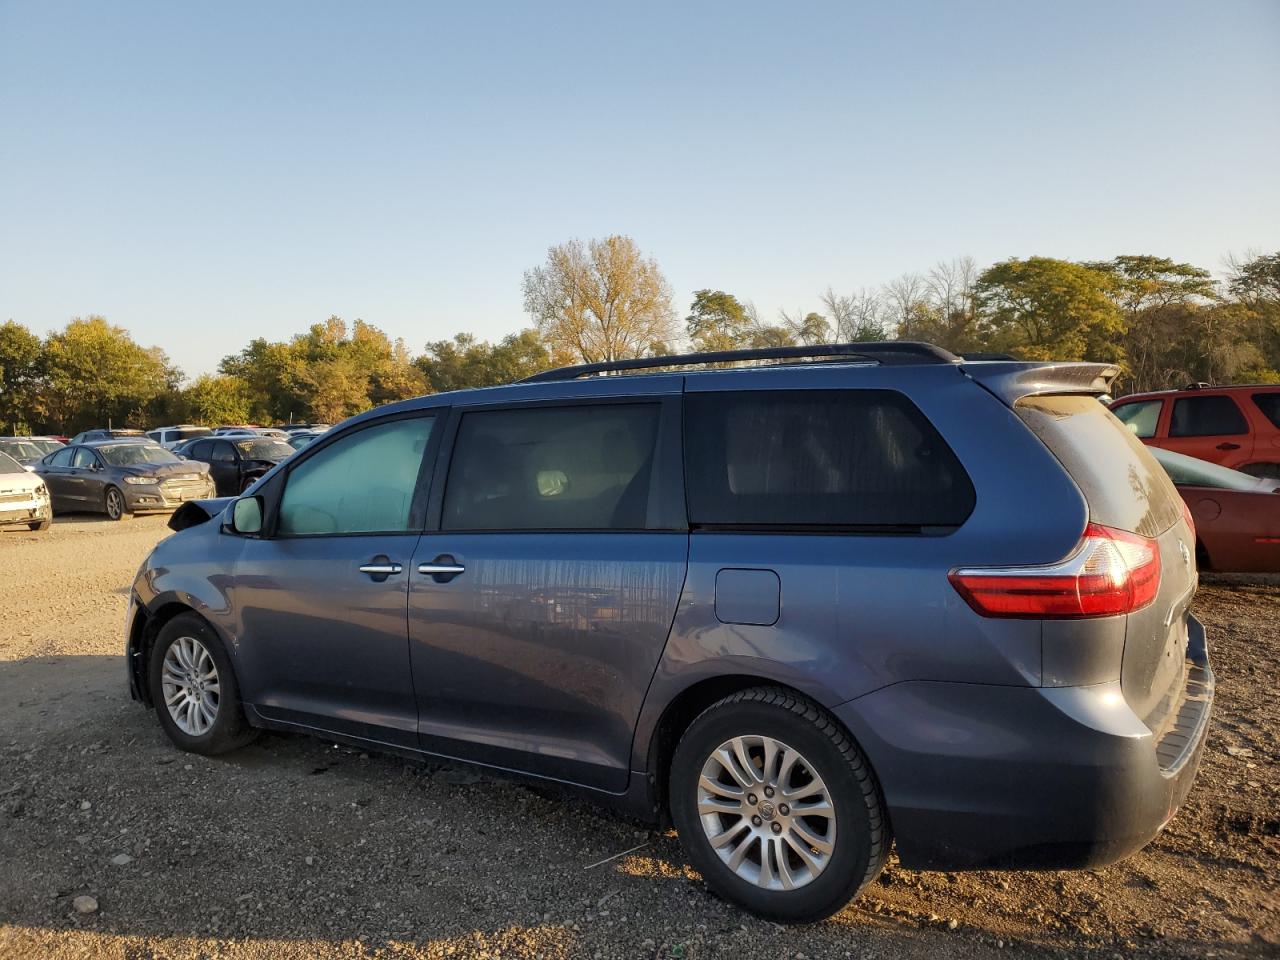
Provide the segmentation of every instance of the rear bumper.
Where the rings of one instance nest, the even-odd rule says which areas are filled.
[[[1175,724],[1157,738],[1128,707],[1117,681],[1084,687],[1033,688],[928,682],[899,683],[836,708],[836,713],[858,738],[879,776],[904,867],[951,870],[977,868],[1056,869],[1097,867],[1122,858],[1145,846],[1175,814],[1194,781],[1212,710],[1213,682],[1202,625],[1189,617],[1188,673]]]

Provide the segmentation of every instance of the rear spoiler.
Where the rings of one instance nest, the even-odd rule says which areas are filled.
[[[962,373],[975,381],[1009,406],[1026,396],[1050,394],[1081,394],[1101,397],[1109,394],[1111,383],[1120,372],[1120,368],[1112,364],[1084,362],[1056,362],[985,361],[963,363],[960,368]]]

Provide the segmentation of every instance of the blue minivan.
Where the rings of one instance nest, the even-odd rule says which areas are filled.
[[[214,754],[245,744],[259,728],[300,732],[408,755],[450,758],[568,784],[653,821],[674,822],[693,867],[720,894],[772,919],[807,922],[834,913],[878,874],[894,840],[903,866],[930,869],[1095,867],[1147,844],[1174,814],[1193,782],[1211,711],[1213,686],[1203,627],[1188,611],[1197,583],[1194,528],[1168,476],[1098,399],[1118,371],[1103,364],[964,360],[929,344],[890,342],[647,358],[556,369],[513,385],[441,394],[388,405],[344,422],[273,469],[243,496],[184,505],[133,583],[127,629],[128,683],[181,749]]]

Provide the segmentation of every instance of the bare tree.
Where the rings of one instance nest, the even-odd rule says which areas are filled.
[[[885,319],[894,327],[899,338],[909,336],[919,323],[922,304],[926,302],[927,288],[924,278],[914,273],[906,273],[885,285],[882,296],[885,304]]]
[[[830,341],[832,334],[831,326],[827,318],[817,312],[798,310],[791,314],[784,309],[778,312],[783,325],[790,333],[795,342],[804,345],[814,345]]]
[[[679,337],[670,287],[653,259],[645,259],[632,238],[616,235],[583,243],[577,239],[549,248],[546,263],[525,272],[523,284],[525,307],[550,349],[569,352],[587,362],[609,361],[665,351],[665,345]]]
[[[884,303],[880,294],[876,291],[863,288],[849,295],[837,295],[830,286],[820,299],[834,328],[836,339],[840,341],[861,342],[888,339],[888,331],[883,317]]]

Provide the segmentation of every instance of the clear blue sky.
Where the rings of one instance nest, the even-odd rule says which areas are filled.
[[[0,314],[44,332],[79,314],[102,313],[197,375],[256,335],[280,340],[331,314],[371,321],[415,350],[465,329],[491,339],[523,327],[520,278],[557,241],[626,232],[665,269],[682,312],[695,288],[725,288],[772,317],[779,308],[813,308],[826,285],[849,291],[964,253],[982,262],[1035,254],[1085,259],[1148,251],[1219,269],[1225,253],[1280,248],[1280,1],[1189,2],[685,3],[103,3],[0,0]]]

